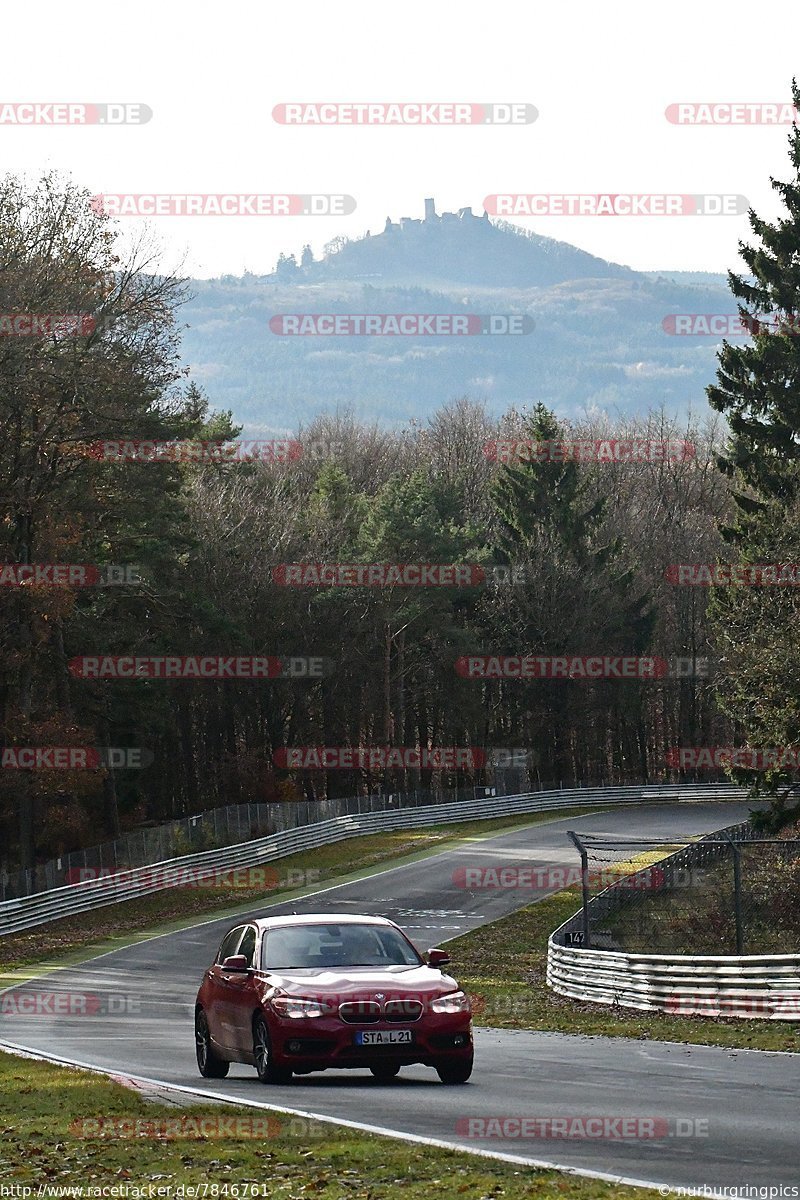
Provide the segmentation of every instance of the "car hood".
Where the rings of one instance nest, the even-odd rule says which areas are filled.
[[[416,996],[422,999],[431,999],[458,990],[457,981],[437,969],[422,965],[418,967],[401,966],[386,968],[337,968],[265,972],[260,976],[268,991],[277,990],[300,997],[321,998],[328,995],[336,1000],[373,998],[376,992],[382,992],[388,998]]]

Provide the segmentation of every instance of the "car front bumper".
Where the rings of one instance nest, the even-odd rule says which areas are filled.
[[[446,1059],[454,1060],[473,1057],[473,1045],[470,1014],[444,1014],[434,1019],[427,1017],[415,1023],[403,1024],[381,1022],[362,1025],[345,1023],[337,1018],[278,1018],[272,1013],[268,1019],[272,1048],[272,1056],[275,1063],[298,1071],[317,1070],[328,1068],[366,1068],[378,1062],[390,1061],[402,1065],[416,1063],[431,1065]],[[355,1036],[360,1030],[388,1032],[399,1028],[411,1030],[413,1041],[409,1042],[364,1046],[356,1043]]]

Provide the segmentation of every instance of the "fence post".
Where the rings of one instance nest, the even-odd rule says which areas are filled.
[[[737,955],[744,955],[744,940],[741,883],[740,849],[732,842],[734,850],[734,888]]]
[[[740,956],[744,954],[743,915],[742,910],[740,852],[738,847],[726,830],[725,835],[730,843],[733,854],[734,905],[736,936],[736,953]]]
[[[588,863],[588,853],[578,837],[573,831],[567,831],[568,836],[579,851],[581,862],[582,890],[582,908],[583,918],[584,948],[591,949],[591,940],[589,914]]]

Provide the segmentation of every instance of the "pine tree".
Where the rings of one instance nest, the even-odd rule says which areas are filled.
[[[726,416],[732,435],[728,453],[719,466],[758,496],[736,495],[739,508],[746,516],[763,510],[772,500],[786,506],[797,494],[800,453],[800,299],[800,129],[795,122],[789,135],[789,156],[793,171],[792,181],[783,182],[771,177],[769,181],[784,203],[788,214],[769,224],[750,209],[749,224],[760,245],[740,243],[739,252],[750,273],[750,278],[728,272],[729,287],[738,301],[739,314],[752,334],[752,344],[735,346],[725,341],[718,355],[717,383],[706,388],[711,406]],[[800,109],[800,90],[795,80],[791,81],[794,106]]]
[[[652,627],[649,604],[645,595],[626,595],[633,582],[634,570],[620,566],[621,539],[602,540],[601,535],[607,504],[603,495],[593,500],[588,493],[586,475],[576,461],[538,461],[532,456],[516,463],[504,464],[494,481],[490,493],[497,526],[496,543],[499,560],[508,563],[527,563],[532,567],[546,549],[581,578],[586,592],[612,588],[619,600],[618,617],[608,613],[611,623],[637,648],[645,643]],[[526,424],[526,436],[533,444],[565,442],[565,431],[553,413],[538,403]]]
[[[749,277],[729,272],[728,279],[742,319],[752,334],[749,344],[737,346],[724,342],[718,356],[717,383],[706,389],[711,405],[727,418],[732,435],[718,466],[732,479],[735,520],[721,524],[721,534],[739,563],[797,562],[800,558],[800,263],[800,129],[795,122],[788,137],[792,178],[787,182],[769,179],[786,212],[771,224],[750,210],[749,223],[758,244],[740,243],[740,254],[749,271]],[[709,610],[719,655],[716,691],[721,710],[737,722],[752,747],[796,746],[800,741],[800,652],[796,648],[800,602],[793,587],[720,587],[712,593]],[[773,770],[762,777],[739,771],[732,774],[774,798],[767,821],[776,827],[784,823],[789,774]],[[793,79],[792,94],[796,109],[800,109],[800,90]]]
[[[493,621],[496,636],[510,653],[572,654],[641,653],[648,648],[654,625],[654,614],[648,596],[636,585],[634,568],[623,564],[621,539],[603,537],[607,499],[589,495],[589,473],[575,461],[538,461],[535,454],[519,462],[502,465],[489,493],[495,511],[497,556],[500,561],[522,567],[526,583],[498,599]],[[571,709],[586,700],[560,682],[537,685],[528,698],[523,693],[505,694],[506,704],[521,710],[521,736],[531,738],[540,761],[549,765],[555,777],[568,778],[572,767],[568,728],[573,725]],[[565,442],[565,430],[551,411],[539,403],[526,422],[525,435],[533,444]],[[628,694],[617,691],[606,702],[598,689],[597,702],[605,712],[630,702]]]

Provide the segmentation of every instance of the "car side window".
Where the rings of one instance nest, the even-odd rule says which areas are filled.
[[[244,928],[240,926],[229,932],[222,941],[216,960],[218,964],[222,963],[225,959],[236,954],[238,944]]]
[[[240,945],[237,952],[245,957],[249,968],[253,966],[254,955],[256,943],[256,928],[249,925],[246,929]]]

